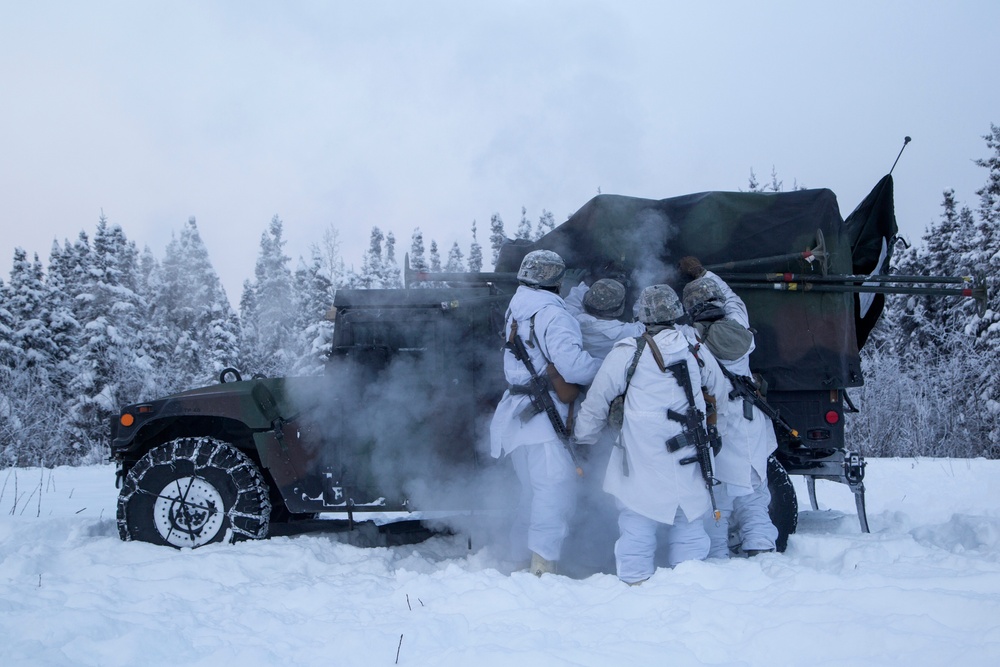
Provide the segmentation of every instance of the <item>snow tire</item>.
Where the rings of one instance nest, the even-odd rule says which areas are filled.
[[[206,544],[267,537],[271,509],[268,487],[257,466],[249,457],[230,444],[210,437],[185,437],[168,442],[147,452],[132,468],[126,477],[118,498],[117,519],[120,537],[127,541],[135,540],[180,548],[196,548]]]

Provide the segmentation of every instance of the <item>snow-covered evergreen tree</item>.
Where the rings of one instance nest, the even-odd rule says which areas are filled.
[[[554,215],[549,211],[543,208],[536,227],[534,240],[537,240],[546,234],[554,230],[555,226],[555,222]]]
[[[430,257],[430,272],[441,272],[442,270],[441,260],[437,244],[435,240],[432,240],[430,246],[429,259]]]
[[[79,270],[89,263],[87,277],[79,283],[84,289],[76,296],[79,307],[75,316],[81,327],[80,344],[70,358],[78,374],[69,382],[68,418],[74,429],[70,447],[81,454],[106,445],[106,423],[122,404],[139,400],[156,392],[152,361],[144,348],[142,335],[147,316],[146,307],[135,291],[138,284],[137,252],[118,225],[111,226],[102,213],[90,251],[84,249],[85,235],[74,247]]]
[[[68,396],[70,380],[77,374],[72,359],[72,355],[76,348],[81,334],[81,327],[76,315],[76,296],[82,291],[82,286],[74,283],[72,279],[75,275],[72,264],[73,249],[67,240],[63,249],[54,241],[50,254],[46,285],[48,297],[50,303],[48,329],[55,348],[55,358],[50,371],[50,378],[56,391],[62,396]]]
[[[526,208],[522,205],[521,218],[518,227],[516,238],[519,239],[530,240],[532,237],[532,224],[526,214]]]
[[[395,246],[395,235],[390,231],[386,234],[385,255],[382,264],[383,269],[381,282],[384,288],[402,288],[402,282],[401,271],[396,257]]]
[[[19,365],[20,349],[13,343],[15,323],[14,316],[6,306],[10,299],[9,293],[6,285],[0,279],[0,367],[14,368]],[[4,389],[0,387],[0,393]]]
[[[465,271],[465,267],[463,259],[463,255],[458,243],[456,241],[449,252],[448,259],[445,267],[445,271],[451,273],[460,273]]]
[[[259,253],[255,267],[255,281],[245,282],[241,304],[241,322],[242,326],[241,347],[242,366],[247,372],[273,376],[285,375],[289,372],[294,361],[294,334],[293,330],[294,314],[292,299],[292,276],[288,265],[290,258],[284,254],[283,224],[279,217],[274,215],[267,231],[262,234]]]
[[[177,237],[168,244],[163,262],[144,282],[154,292],[151,331],[154,332],[164,389],[170,391],[212,383],[224,368],[236,364],[239,359],[239,325],[198,231],[196,221],[192,216]]]
[[[49,330],[50,310],[50,301],[48,291],[45,285],[43,268],[36,253],[33,262],[29,261],[26,252],[21,248],[15,248],[13,264],[7,289],[6,307],[13,319],[13,329],[10,340],[18,348],[20,360],[25,366],[47,369],[55,365],[56,358],[56,347]]]
[[[988,172],[987,183],[975,193],[980,196],[979,212],[980,220],[984,223],[994,226],[1000,221],[1000,126],[991,123],[991,132],[983,137],[986,141],[988,149],[992,151],[991,155],[985,158],[975,160],[975,164],[986,169]]]
[[[323,261],[321,256],[314,251],[308,263],[301,259],[294,275],[294,287],[296,347],[296,358],[292,371],[297,375],[313,375],[321,372],[329,353],[333,337],[334,323],[328,316],[333,303],[335,289],[328,280],[323,269]]]
[[[492,252],[492,267],[496,266],[498,260],[500,248],[507,240],[504,228],[504,223],[499,213],[494,213],[491,217],[491,226],[490,241]]]
[[[411,238],[411,245],[409,255],[410,268],[416,271],[426,271],[428,268],[422,231],[419,227],[414,229]]]
[[[482,248],[477,239],[477,232],[476,221],[473,219],[471,228],[472,240],[470,247],[468,263],[468,268],[470,272],[477,273],[482,271],[483,257]]]
[[[367,289],[376,289],[385,287],[384,280],[386,273],[384,268],[383,249],[384,234],[378,226],[373,226],[370,237],[369,247],[364,256],[360,273],[352,272],[349,282],[352,288]]]

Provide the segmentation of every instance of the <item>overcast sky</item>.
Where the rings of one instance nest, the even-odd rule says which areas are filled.
[[[607,2],[316,2],[188,1],[65,2],[0,0],[0,274],[6,279],[17,245],[47,261],[52,243],[94,230],[101,213],[161,259],[171,236],[193,215],[231,300],[238,304],[243,280],[252,277],[261,234],[275,213],[284,220],[288,254],[297,259],[332,225],[339,230],[345,262],[359,267],[373,224],[396,234],[401,260],[416,226],[445,253],[456,240],[467,254],[473,219],[488,250],[489,216],[500,212],[512,237],[524,205],[533,221],[547,208],[559,223],[599,192],[660,199],[700,191],[746,189],[751,168],[766,182],[774,166],[786,190],[797,184],[832,189],[846,216],[893,163],[906,135],[914,137],[895,170],[897,218],[904,234],[916,239],[939,214],[942,190],[953,187],[959,200],[974,207],[987,173],[971,161],[988,153],[982,137],[1000,118],[997,48],[1000,2]]]

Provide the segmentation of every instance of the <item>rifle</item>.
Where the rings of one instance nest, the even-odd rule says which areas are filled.
[[[578,476],[582,477],[584,473],[575,449],[575,443],[571,431],[563,421],[555,405],[550,392],[551,384],[547,376],[538,374],[521,338],[517,333],[517,320],[511,323],[511,333],[505,347],[510,350],[516,359],[524,364],[530,375],[530,379],[527,385],[523,385],[530,399],[533,409],[532,416],[541,412],[545,412],[557,435],[570,455]]]
[[[768,403],[759,392],[758,388],[751,378],[744,376],[738,376],[720,363],[723,373],[731,382],[733,389],[729,394],[730,401],[737,397],[742,397],[744,401],[744,417],[752,420],[752,409],[748,409],[748,402],[762,411],[772,422],[780,427],[794,439],[799,438],[799,432],[781,418],[779,411]]]
[[[671,372],[678,384],[684,389],[688,404],[686,413],[680,413],[667,408],[667,417],[673,421],[679,422],[682,426],[682,433],[668,440],[666,444],[668,451],[674,452],[688,445],[695,446],[696,456],[682,458],[679,462],[682,466],[697,462],[700,468],[709,493],[714,517],[717,522],[722,518],[715,499],[713,487],[719,484],[714,475],[712,452],[716,445],[721,446],[721,439],[714,424],[706,428],[705,414],[697,409],[686,361],[681,361],[666,367],[662,365],[662,358],[654,344],[650,347],[654,352],[654,357],[662,370]]]

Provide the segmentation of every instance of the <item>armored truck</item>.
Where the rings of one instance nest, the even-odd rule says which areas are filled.
[[[238,369],[224,370],[218,384],[124,406],[111,425],[111,451],[121,486],[117,515],[120,537],[179,547],[267,536],[270,525],[296,517],[333,513],[353,516],[369,512],[498,509],[510,503],[509,469],[488,456],[488,428],[491,415],[505,387],[501,359],[503,315],[516,286],[515,274],[522,257],[533,249],[553,249],[565,259],[570,277],[617,277],[629,287],[629,308],[642,287],[658,282],[682,287],[676,261],[690,255],[723,277],[746,302],[758,344],[750,362],[768,385],[767,400],[789,428],[776,428],[779,447],[771,461],[772,517],[780,531],[780,549],[796,526],[797,500],[787,474],[805,475],[814,508],[816,478],[845,482],[855,493],[862,530],[868,530],[864,510],[864,458],[844,441],[844,419],[853,408],[848,391],[862,384],[859,351],[879,314],[885,293],[897,291],[986,297],[971,278],[946,279],[927,285],[914,278],[900,286],[885,274],[896,234],[891,176],[886,176],[845,221],[831,190],[762,193],[709,192],[659,200],[601,194],[540,240],[507,242],[492,273],[430,273],[407,266],[405,290],[338,290],[333,305],[335,329],[325,374],[313,377],[244,377]]]

